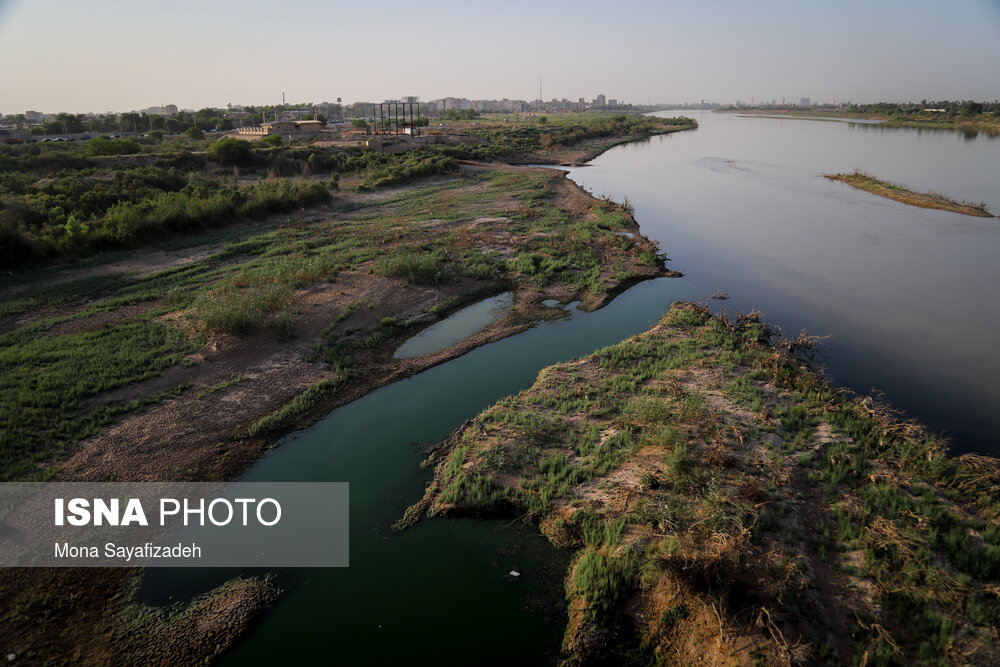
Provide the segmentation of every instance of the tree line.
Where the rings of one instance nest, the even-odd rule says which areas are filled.
[[[252,106],[243,108],[238,116],[227,119],[228,109],[205,108],[194,111],[181,111],[173,115],[150,114],[145,112],[129,112],[91,116],[82,114],[60,113],[39,124],[32,125],[24,114],[9,114],[3,117],[3,122],[19,129],[26,129],[33,135],[75,134],[90,133],[144,133],[155,131],[176,134],[182,133],[193,127],[203,131],[226,131],[234,129],[241,124],[245,126],[258,125],[267,120],[272,120],[291,107],[279,105],[266,106]],[[305,111],[308,118],[326,122],[328,116],[311,105],[296,108]]]

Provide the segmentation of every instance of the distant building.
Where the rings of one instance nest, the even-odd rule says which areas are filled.
[[[612,98],[608,100],[608,105],[612,107],[614,107],[618,105],[618,100],[614,98]]]
[[[237,133],[241,135],[258,136],[274,135],[285,136],[310,135],[320,132],[323,124],[318,120],[280,120],[266,122],[259,126],[238,128]]]
[[[285,121],[296,121],[303,120],[310,116],[314,115],[315,112],[311,110],[284,110],[280,112],[280,120]]]
[[[602,94],[598,94],[593,101],[593,106],[598,107],[603,107],[607,106],[606,96]]]
[[[176,105],[170,104],[172,105],[158,106],[146,108],[143,112],[148,115],[171,116],[178,114],[178,108]]]
[[[444,110],[467,110],[471,109],[471,101],[466,98],[444,97],[443,99],[444,105]]]
[[[800,100],[799,106],[801,106],[805,107],[810,106],[811,102],[811,98],[809,97],[801,97]]]

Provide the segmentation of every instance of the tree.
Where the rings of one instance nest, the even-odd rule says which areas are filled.
[[[135,154],[141,152],[141,145],[135,141],[128,139],[111,139],[107,137],[97,136],[86,143],[86,155],[91,156],[124,155],[129,154]]]
[[[224,166],[249,166],[253,161],[254,157],[251,145],[248,141],[240,140],[229,137],[226,137],[215,142],[207,149],[210,156]]]
[[[87,229],[78,219],[73,213],[68,218],[65,224],[65,229],[68,243],[72,246],[74,246],[82,241],[86,235]]]
[[[971,101],[967,101],[962,106],[962,114],[966,116],[972,116],[981,114],[983,112],[983,108],[982,104]]]
[[[59,127],[55,132],[80,133],[85,131],[81,116],[67,113],[58,113],[54,122]]]
[[[204,108],[195,112],[194,119],[194,124],[204,130],[209,130],[215,128],[219,114],[217,110],[210,108]]]
[[[359,129],[364,129],[367,127],[367,123],[364,119],[356,118],[351,121],[352,127]]]
[[[122,113],[119,117],[119,130],[125,132],[138,131],[140,116],[138,113],[130,112]]]
[[[187,137],[193,140],[199,140],[204,139],[205,133],[198,127],[192,126],[187,129],[185,133]]]

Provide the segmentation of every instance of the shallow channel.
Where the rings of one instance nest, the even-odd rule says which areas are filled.
[[[287,660],[363,664],[509,665],[518,662],[538,663],[558,651],[566,619],[562,585],[570,554],[553,548],[535,529],[507,520],[437,519],[423,522],[399,534],[390,534],[389,527],[422,494],[431,472],[418,468],[423,455],[420,444],[437,441],[500,398],[531,385],[541,367],[583,355],[647,329],[665,313],[672,301],[694,296],[685,280],[664,278],[635,285],[601,310],[585,314],[570,305],[568,318],[541,323],[526,332],[476,349],[461,357],[385,387],[336,410],[307,431],[290,435],[242,476],[241,481],[346,481],[350,483],[350,568],[287,570],[280,575],[288,592],[221,662],[226,665],[265,665]],[[167,590],[176,597],[201,592],[235,574],[227,571],[147,570],[142,597],[161,603]],[[517,570],[521,576],[511,582],[510,571]]]

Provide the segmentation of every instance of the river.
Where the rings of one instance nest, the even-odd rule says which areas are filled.
[[[281,576],[288,592],[223,660],[226,665],[322,662],[336,664],[535,664],[553,661],[565,622],[562,581],[569,555],[553,549],[535,530],[505,521],[433,519],[395,536],[387,528],[422,493],[430,472],[419,469],[420,443],[436,441],[501,397],[530,385],[541,367],[592,351],[650,327],[675,299],[702,299],[723,290],[732,298],[714,304],[731,312],[756,308],[787,332],[831,335],[824,348],[826,366],[834,382],[860,390],[875,387],[912,416],[954,437],[956,449],[996,452],[1000,418],[1000,354],[995,343],[1000,316],[996,294],[1000,222],[908,207],[822,179],[821,173],[863,168],[879,177],[1000,208],[1000,193],[993,179],[1000,163],[1000,140],[949,133],[891,129],[869,124],[752,118],[698,112],[699,129],[612,149],[587,167],[571,170],[571,177],[595,193],[630,199],[644,233],[658,240],[684,278],[655,280],[633,287],[600,311],[547,323],[381,389],[335,411],[308,431],[288,437],[244,475],[242,481],[346,481],[351,483],[351,567],[342,569],[285,571]],[[230,573],[162,570],[147,572],[143,596],[152,600],[194,592]]]
[[[832,336],[825,344],[826,367],[836,383],[864,392],[875,388],[894,406],[951,438],[956,451],[1000,452],[1000,350],[997,345],[1000,328],[1000,220],[908,206],[822,178],[822,174],[860,169],[918,191],[936,191],[957,200],[984,202],[994,214],[1000,213],[1000,137],[948,131],[885,127],[877,124],[745,117],[701,111],[698,131],[669,135],[615,149],[598,158],[592,166],[571,170],[571,177],[595,193],[631,199],[644,233],[658,240],[699,296],[725,290],[732,299],[715,305],[742,312],[757,309],[792,336],[804,328],[811,334]]]

